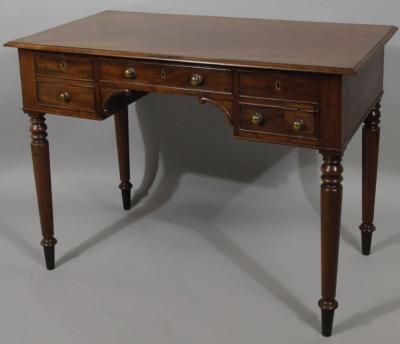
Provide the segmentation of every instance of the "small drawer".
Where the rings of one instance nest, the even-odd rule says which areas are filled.
[[[60,78],[80,80],[93,80],[94,76],[92,59],[83,57],[69,55],[47,54],[35,54],[35,69],[37,75],[50,76]]]
[[[309,138],[317,138],[317,115],[316,108],[312,105],[305,108],[299,108],[295,106],[291,107],[290,105],[278,105],[274,104],[268,105],[258,105],[241,103],[240,129],[255,132],[259,132]]]
[[[306,101],[318,102],[319,98],[319,78],[315,75],[302,73],[277,71],[259,72],[254,72],[242,71],[240,74],[240,95],[244,96],[275,99],[281,99],[299,101]]]
[[[41,82],[37,82],[37,92],[38,102],[42,105],[75,110],[95,112],[95,93],[93,87],[77,86],[65,85]]]
[[[232,93],[232,77],[230,69],[201,67],[152,63],[145,63],[126,60],[127,61],[102,60],[100,63],[100,77],[101,81],[107,81],[124,83],[166,87],[195,90],[209,91],[227,93]]]

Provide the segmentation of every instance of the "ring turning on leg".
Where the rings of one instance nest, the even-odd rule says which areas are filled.
[[[332,329],[335,309],[339,306],[335,299],[338,264],[339,243],[341,222],[342,192],[342,176],[343,168],[341,164],[342,153],[333,151],[321,151],[324,162],[321,168],[322,173],[321,196],[321,259],[322,297],[318,304],[321,309],[322,321],[322,334],[329,337],[332,333]]]
[[[128,109],[129,108],[125,107],[114,115],[118,157],[119,169],[121,182],[119,186],[121,190],[122,198],[123,202],[123,206],[125,210],[129,210],[131,207],[131,193],[132,185],[130,181],[130,170],[129,147],[129,130],[128,113]]]
[[[375,198],[378,162],[380,133],[380,126],[379,128],[381,114],[380,109],[380,102],[378,102],[369,114],[364,123],[362,134],[362,222],[360,226],[362,242],[362,253],[365,255],[369,255],[371,251],[372,234],[375,230],[375,227],[373,223],[374,219]]]
[[[52,270],[55,266],[55,259],[54,248],[57,241],[54,237],[53,210],[52,201],[51,178],[50,168],[49,147],[47,136],[47,127],[45,123],[45,113],[29,113],[31,124],[31,143],[32,157],[35,180],[40,219],[43,238],[40,244],[43,246],[47,269]]]

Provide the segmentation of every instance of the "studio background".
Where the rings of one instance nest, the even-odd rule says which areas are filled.
[[[47,115],[51,156],[56,245],[56,271],[45,271],[30,154],[29,121],[22,111],[17,50],[0,47],[0,249],[2,253],[0,261],[0,340],[5,343],[183,343],[322,343],[326,341],[319,333],[320,257],[319,213],[320,155],[315,151],[232,139],[232,130],[221,112],[210,105],[199,105],[197,98],[167,95],[148,95],[130,108],[131,172],[136,195],[134,208],[129,213],[122,210],[113,123],[112,118],[100,122]],[[340,306],[336,313],[332,343],[393,343],[398,337],[397,326],[400,314],[400,230],[398,224],[400,186],[399,139],[400,121],[400,33],[386,47],[385,92],[382,104],[381,147],[376,209],[376,226],[371,257],[365,257],[360,254],[361,191],[361,131],[357,132],[344,155],[344,197],[337,297]],[[48,1],[3,1],[0,5],[0,43],[108,9],[171,13],[400,25],[400,4],[397,0],[377,1],[370,0],[334,1],[301,0],[251,1],[226,0],[214,1]]]

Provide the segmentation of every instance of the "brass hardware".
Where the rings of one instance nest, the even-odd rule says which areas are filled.
[[[166,79],[166,74],[165,70],[161,70],[161,76],[160,74],[161,78],[162,79]]]
[[[305,124],[303,120],[301,119],[295,119],[295,121],[293,123],[293,130],[295,131],[299,131],[304,128],[304,124]]]
[[[136,73],[134,68],[127,68],[124,72],[124,77],[128,79],[135,79],[136,75]]]
[[[193,87],[197,87],[202,85],[203,81],[203,79],[201,75],[199,74],[193,74],[190,80],[190,82]]]
[[[251,114],[251,122],[256,125],[257,125],[261,124],[264,120],[264,118],[261,113],[257,112],[253,112],[255,113]]]
[[[280,81],[276,81],[275,83],[275,87],[277,90],[281,90],[281,82]]]
[[[69,93],[67,92],[63,92],[60,94],[60,98],[66,103],[68,103],[69,102],[71,98]]]
[[[60,62],[60,66],[59,64],[61,70],[66,70],[66,66],[67,66],[66,62],[64,60]]]

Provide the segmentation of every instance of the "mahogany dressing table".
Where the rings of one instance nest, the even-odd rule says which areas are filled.
[[[54,248],[57,241],[54,236],[49,150],[45,113],[97,120],[114,115],[123,205],[125,209],[130,209],[131,191],[128,139],[128,105],[151,92],[196,96],[203,103],[209,102],[223,111],[232,127],[235,138],[318,149],[322,156],[321,217],[322,296],[319,303],[322,313],[322,335],[331,336],[334,313],[339,303],[335,300],[341,215],[342,191],[342,154],[353,135],[363,122],[362,161],[362,183],[363,187],[361,237],[363,254],[370,255],[372,233],[375,229],[373,221],[379,145],[380,101],[383,91],[384,46],[398,29],[393,26],[342,24],[158,14],[108,11],[7,43],[6,46],[18,48],[23,98],[23,111],[29,115],[31,123],[32,154],[46,265],[49,270],[55,267]]]

